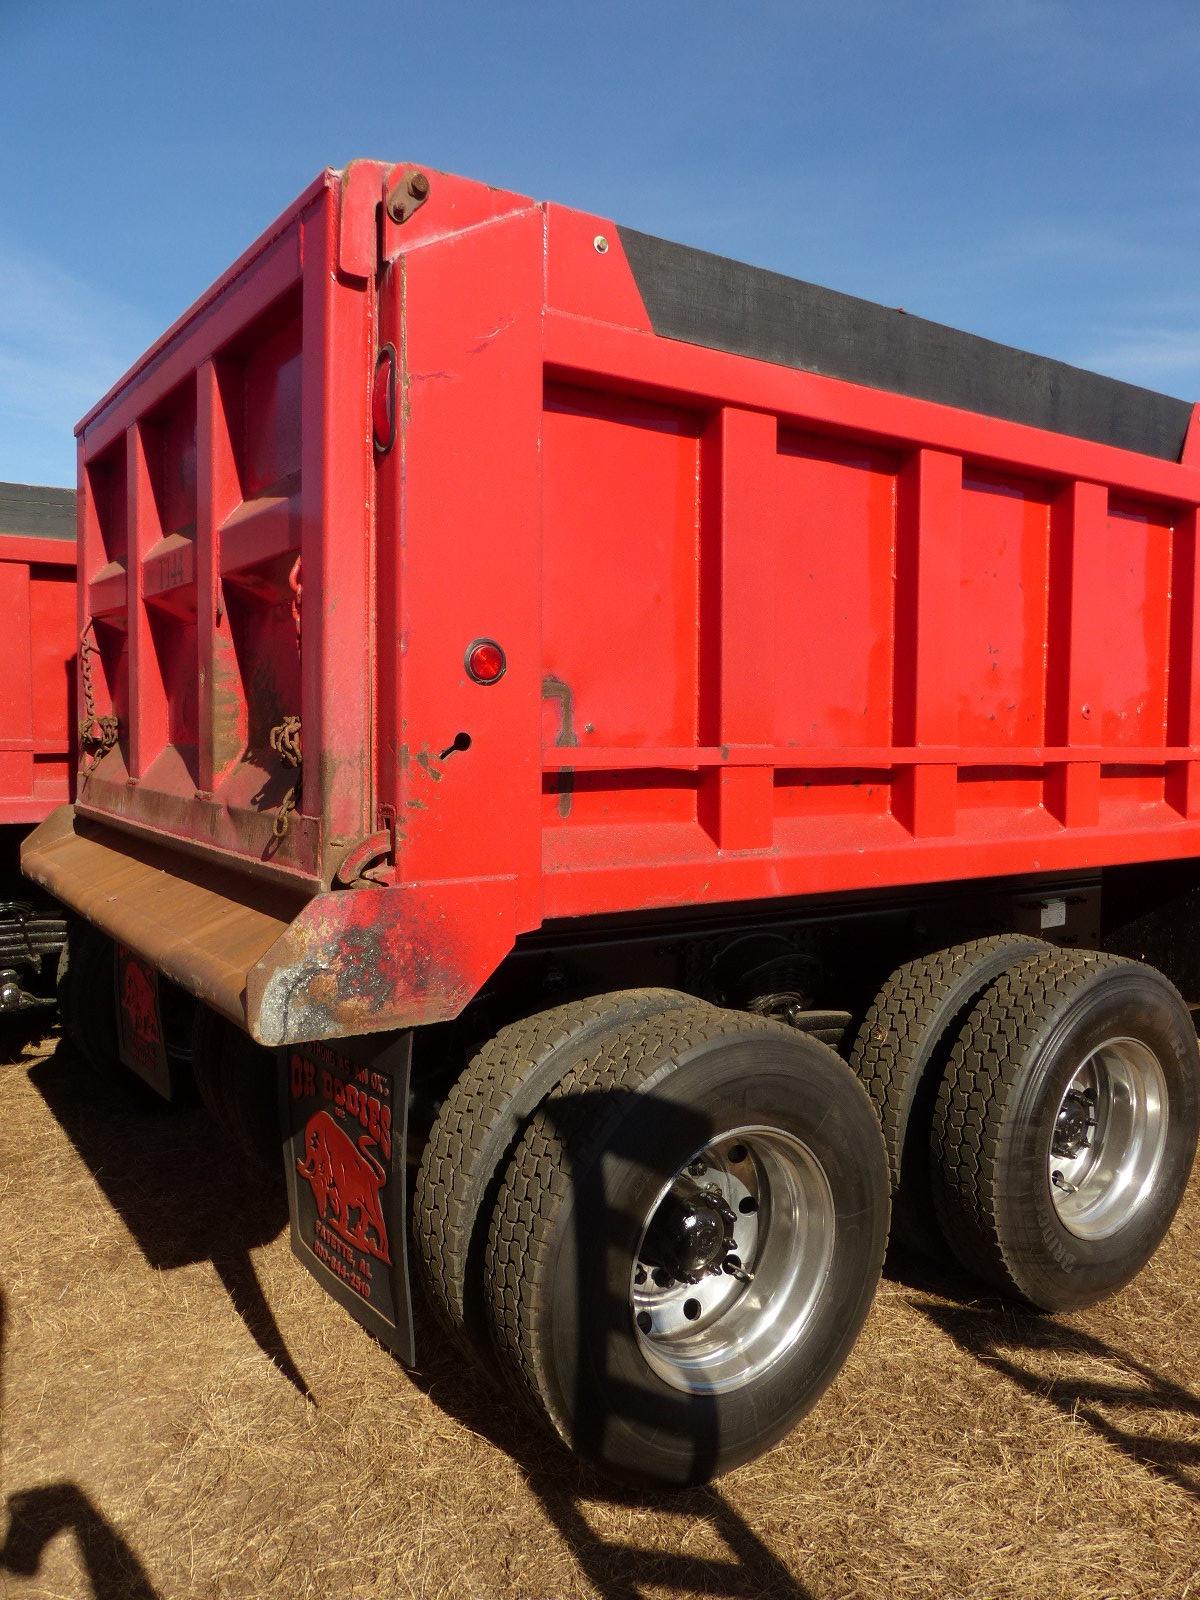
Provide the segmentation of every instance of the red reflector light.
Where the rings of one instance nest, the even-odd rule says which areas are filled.
[[[389,343],[380,350],[376,365],[372,389],[371,406],[373,439],[376,450],[381,453],[388,451],[394,441],[396,421],[395,412],[395,350]]]
[[[499,680],[504,674],[507,664],[504,652],[497,642],[487,639],[482,639],[474,642],[469,648],[466,655],[466,668],[469,676],[476,682],[482,684],[490,684]]]

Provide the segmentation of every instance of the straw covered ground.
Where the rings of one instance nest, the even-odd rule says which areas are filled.
[[[132,1082],[96,1081],[54,1037],[30,1044],[0,1070],[0,1473],[0,1591],[14,1595],[134,1600],[269,1596],[319,1600],[685,1596],[1020,1600],[1200,1597],[1200,1178],[1155,1264],[1115,1301],[1067,1319],[1028,1318],[916,1263],[893,1260],[862,1339],[833,1390],[803,1428],[769,1456],[702,1491],[654,1500],[615,1492],[580,1469],[430,1336],[424,1370],[407,1375],[292,1262],[281,1195],[261,1192],[231,1161],[200,1109],[161,1109]]]

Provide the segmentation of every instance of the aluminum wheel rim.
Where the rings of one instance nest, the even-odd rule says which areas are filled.
[[[1056,1114],[1048,1163],[1051,1197],[1060,1222],[1071,1234],[1088,1241],[1108,1238],[1126,1225],[1151,1197],[1162,1163],[1168,1124],[1168,1102],[1165,1076],[1157,1055],[1141,1041],[1121,1037],[1100,1044],[1085,1058],[1062,1094]]]
[[[834,1200],[823,1166],[805,1143],[780,1129],[744,1125],[703,1145],[658,1193],[644,1220],[629,1288],[630,1312],[641,1353],[656,1375],[674,1387],[688,1392],[719,1393],[754,1382],[791,1351],[810,1326],[829,1276],[836,1233]],[[733,1246],[719,1269],[705,1271],[696,1283],[674,1279],[642,1258],[656,1217],[666,1202],[693,1198],[698,1188],[712,1204],[723,1205],[736,1219],[731,1228]]]

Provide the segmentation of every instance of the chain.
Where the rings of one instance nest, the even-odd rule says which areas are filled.
[[[270,746],[273,752],[278,755],[286,767],[298,769],[302,763],[301,720],[299,716],[289,714],[269,731]]]
[[[299,785],[293,785],[286,793],[280,803],[272,823],[272,835],[277,840],[282,840],[288,831],[292,814],[297,810],[297,794]]]
[[[289,714],[270,730],[269,738],[272,751],[278,756],[285,767],[300,772],[302,765],[302,746],[301,719],[298,715]],[[282,839],[287,833],[292,815],[296,810],[302,780],[299,775],[296,782],[287,792],[280,803],[273,824],[272,832],[276,839]]]
[[[112,715],[98,716],[96,712],[91,657],[100,653],[97,644],[87,636],[95,629],[90,619],[80,637],[80,666],[84,700],[84,714],[79,723],[79,737],[81,749],[81,764],[90,759],[90,764],[83,769],[88,772],[94,769],[104,754],[116,744],[118,735],[118,719]]]
[[[301,557],[298,556],[289,573],[289,586],[293,595],[291,607],[296,636],[298,650],[301,642],[302,578]]]
[[[287,834],[292,816],[296,811],[302,783],[302,749],[301,718],[294,714],[288,714],[270,730],[270,747],[286,767],[296,770],[298,775],[295,783],[285,794],[278,807],[272,827],[273,837],[279,841]],[[295,629],[297,650],[301,645],[302,587],[301,557],[298,556],[289,572],[288,584],[292,594],[291,609]]]

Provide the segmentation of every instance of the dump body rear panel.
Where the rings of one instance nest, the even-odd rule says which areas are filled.
[[[29,851],[29,869],[77,904],[85,844],[120,851],[120,828],[222,870],[223,894],[248,906],[263,949],[210,997],[264,1039],[314,1038],[453,1016],[525,932],[551,919],[1194,856],[1200,849],[1199,437],[1190,406],[513,195],[425,169],[429,195],[413,205],[412,168],[361,163],[322,178],[82,424],[83,627],[94,627],[119,740],[81,773],[78,813]],[[189,964],[212,975],[218,928],[154,936],[155,912],[86,907],[190,987]],[[395,443],[372,449],[370,397],[377,356],[396,358]],[[463,657],[479,638],[500,643],[508,668],[494,685],[472,682]],[[299,718],[300,776],[272,748],[272,730]],[[272,923],[280,890],[297,902],[272,943]]]
[[[118,743],[80,774],[80,810],[195,846],[272,876],[318,883],[331,839],[361,835],[366,818],[371,708],[367,584],[370,453],[365,431],[373,304],[365,282],[336,273],[339,184],[332,177],[318,181],[88,419],[80,430],[82,624],[91,629],[102,660],[96,697],[117,719]],[[289,717],[299,717],[312,756],[305,771],[305,801],[281,839],[271,833],[278,807],[297,777],[272,748],[271,733]],[[324,581],[328,561],[336,562],[337,582]]]
[[[0,485],[0,674],[0,824],[34,824],[68,799],[71,787],[71,732],[77,635],[75,580],[75,496],[74,491],[6,483]]]

